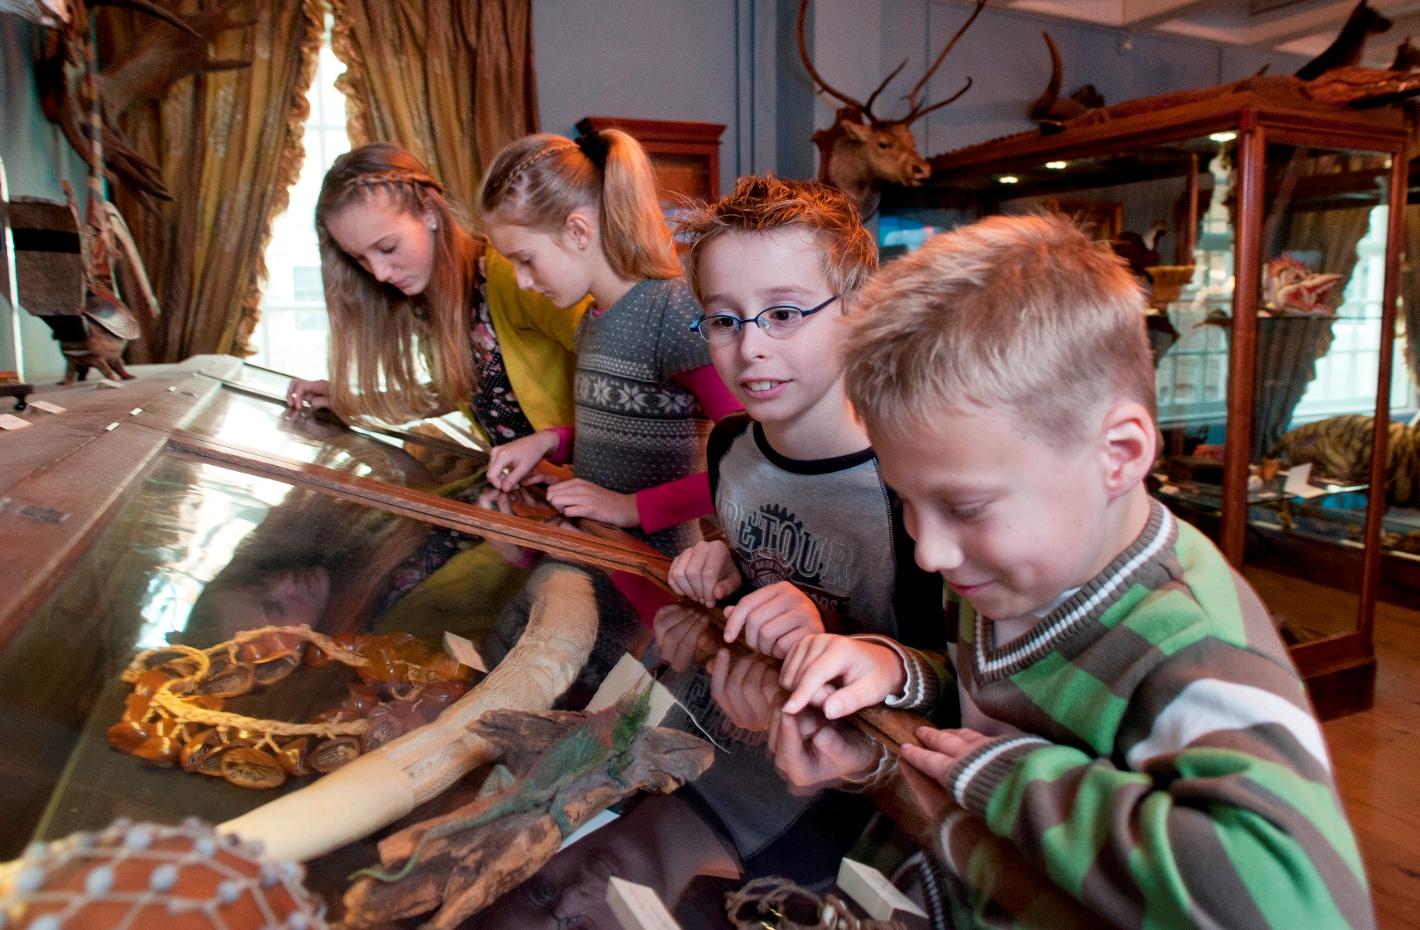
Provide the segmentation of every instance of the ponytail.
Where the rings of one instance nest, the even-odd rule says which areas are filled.
[[[603,252],[614,273],[627,280],[676,278],[682,273],[669,229],[660,208],[653,171],[645,151],[633,137],[619,130],[609,129],[582,135],[576,142],[551,134],[527,136],[502,149],[488,169],[478,198],[484,217],[496,216],[510,223],[551,231],[560,229],[573,210],[590,207],[597,211]]]

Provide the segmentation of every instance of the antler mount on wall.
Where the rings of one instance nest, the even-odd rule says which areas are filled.
[[[956,32],[907,95],[909,110],[903,118],[884,119],[874,115],[873,106],[886,86],[904,69],[906,59],[884,79],[863,102],[832,87],[815,68],[805,40],[805,23],[810,0],[801,0],[797,21],[797,39],[800,56],[816,88],[842,102],[831,127],[814,132],[813,139],[820,152],[819,179],[845,192],[856,201],[864,218],[875,214],[884,184],[919,186],[930,176],[930,167],[918,151],[910,127],[916,120],[959,99],[973,84],[969,76],[961,89],[945,99],[925,106],[921,94],[936,71],[982,10],[987,0],[977,0],[969,18]]]

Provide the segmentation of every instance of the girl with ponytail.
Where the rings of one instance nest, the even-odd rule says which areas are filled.
[[[575,376],[575,423],[541,431],[492,451],[489,480],[505,491],[519,485],[541,459],[566,460],[569,448],[575,478],[550,486],[547,499],[567,516],[584,516],[639,530],[656,548],[673,555],[699,538],[693,520],[714,511],[704,467],[704,443],[712,421],[739,407],[711,366],[706,343],[689,329],[702,310],[684,282],[670,233],[660,207],[651,166],[641,145],[620,130],[608,129],[570,139],[550,134],[532,135],[509,145],[495,159],[484,177],[479,205],[490,242],[512,261],[519,284],[565,308],[590,295],[595,306],[583,317],[577,336],[578,361]]]

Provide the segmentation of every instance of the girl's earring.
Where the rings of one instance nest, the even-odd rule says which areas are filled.
[[[428,223],[428,227],[431,231],[435,231],[438,229],[438,225],[437,221],[432,221]]]

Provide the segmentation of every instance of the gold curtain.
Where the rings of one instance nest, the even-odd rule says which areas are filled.
[[[484,167],[504,144],[538,129],[530,0],[332,0],[335,22],[332,42],[335,55],[348,68],[336,84],[347,97],[348,130],[353,144],[387,140],[404,146],[426,163],[455,201],[471,209]]]
[[[258,317],[261,290],[266,274],[264,255],[274,216],[284,210],[304,157],[303,124],[309,109],[306,97],[317,63],[323,30],[324,0],[301,0],[291,3],[250,3],[254,25],[220,32],[209,46],[212,59],[242,58],[252,62],[249,68],[187,77],[177,82],[162,100],[135,107],[119,120],[138,153],[156,165],[175,200],[153,207],[118,186],[113,197],[133,231],[164,312],[155,329],[129,348],[129,361],[176,361],[196,353],[252,354],[247,342]],[[154,27],[150,17],[115,10],[105,17],[105,47],[122,50]],[[186,0],[169,6],[183,13],[197,12],[213,4]]]

